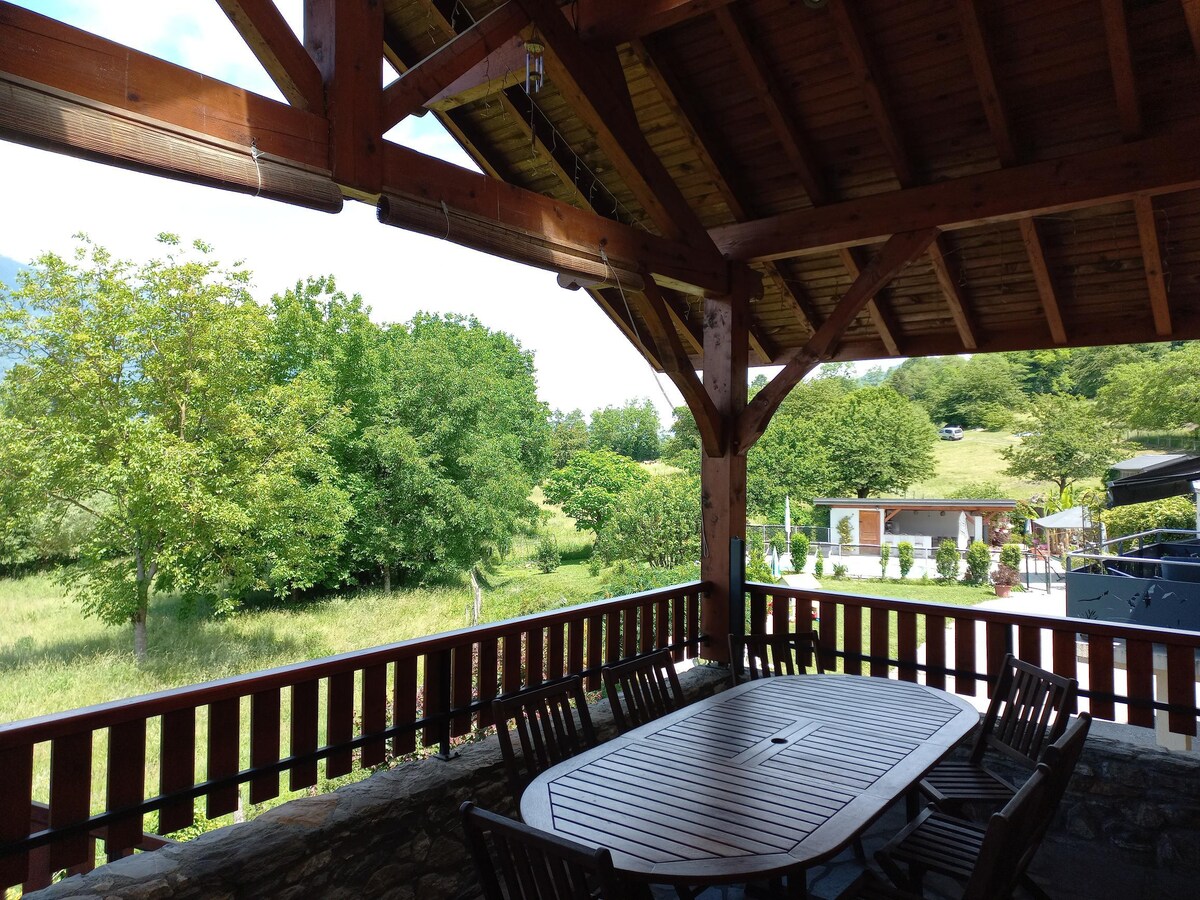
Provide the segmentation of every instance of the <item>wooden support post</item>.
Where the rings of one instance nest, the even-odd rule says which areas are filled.
[[[701,605],[701,632],[707,636],[701,646],[701,657],[727,662],[730,625],[730,538],[744,538],[746,517],[746,456],[734,449],[727,439],[720,455],[704,452],[701,463],[702,539],[701,579],[712,584]],[[704,384],[723,423],[725,435],[732,434],[747,400],[748,362],[747,328],[749,289],[744,278],[735,278],[733,295],[706,299],[704,321]]]

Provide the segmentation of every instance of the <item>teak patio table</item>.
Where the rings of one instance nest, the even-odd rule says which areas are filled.
[[[918,684],[857,676],[805,675],[751,681],[691,705],[557,765],[536,778],[522,795],[521,812],[527,824],[611,850],[617,870],[646,881],[696,885],[754,880],[802,871],[835,855],[921,777],[979,722],[979,713],[962,698]]]

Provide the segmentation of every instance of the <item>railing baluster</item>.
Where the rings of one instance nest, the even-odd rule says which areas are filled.
[[[926,619],[926,664],[927,668],[925,682],[928,686],[944,690],[946,685],[946,674],[944,670],[946,666],[946,619],[943,615],[927,614]]]
[[[844,668],[845,674],[862,675],[863,671],[862,651],[863,641],[862,607],[857,605],[848,604],[843,608],[844,624],[843,628]],[[822,611],[821,624],[821,645],[828,645],[824,615]]]
[[[328,745],[335,746],[351,740],[353,733],[354,707],[354,671],[345,671],[331,675],[327,681],[326,740]],[[337,750],[326,757],[326,778],[334,778],[350,773],[353,764],[351,750]]]
[[[252,767],[269,765],[279,759],[281,729],[280,724],[281,698],[279,689],[253,693],[251,697],[250,763]],[[249,798],[251,803],[262,803],[279,795],[279,775],[275,772],[254,777],[250,782]]]
[[[539,627],[526,632],[526,687],[537,687],[545,681],[544,670],[544,629]]]
[[[1032,664],[1040,666],[1042,657],[1042,629],[1038,627],[1029,625],[1021,625],[1018,629],[1018,657]]]
[[[978,686],[975,678],[968,674],[976,671],[976,633],[975,620],[967,615],[954,616],[954,629],[955,667],[956,671],[954,692],[969,696],[975,696]]]
[[[604,639],[604,615],[594,615],[587,618],[586,639],[587,651],[586,656],[588,669],[593,670],[593,674],[588,675],[585,681],[586,690],[598,690],[601,685],[601,677],[599,671],[603,665]]]
[[[107,809],[113,809],[139,805],[145,798],[146,722],[143,718],[113,726],[109,730],[107,771]],[[125,855],[125,851],[141,842],[144,831],[143,814],[138,812],[111,822],[105,830],[105,849],[109,861]]]
[[[626,658],[638,655],[638,619],[636,607],[626,607],[622,612],[622,629],[623,643],[622,652]]]
[[[773,633],[787,633],[790,629],[790,613],[793,603],[789,597],[777,594],[772,596],[770,605],[771,613],[771,625]],[[801,623],[797,614],[796,629],[808,628],[808,623]]]
[[[836,664],[836,657],[833,652],[837,645],[838,615],[838,604],[831,600],[821,600],[819,607],[819,639],[822,649],[824,667],[831,672]]]
[[[1166,644],[1167,659],[1168,703],[1176,707],[1195,706],[1196,661],[1194,647],[1180,644]],[[1197,733],[1196,714],[1176,709],[1171,711],[1169,717],[1169,730],[1178,734],[1193,736]]]
[[[1149,704],[1153,702],[1154,696],[1153,673],[1153,645],[1146,641],[1126,640],[1127,694],[1131,701],[1128,705],[1128,724],[1149,727],[1154,727],[1154,710]]]
[[[638,606],[639,632],[639,653],[647,653],[654,649],[654,641],[656,633],[653,620],[653,603],[647,602]]]
[[[1053,670],[1056,674],[1069,678],[1077,678],[1078,666],[1077,632],[1058,629],[1054,629],[1052,639]],[[1074,698],[1069,712],[1073,714],[1078,711],[1078,698]]]
[[[687,595],[687,624],[688,658],[693,658],[701,656],[699,642],[701,636],[700,621],[700,592],[694,592]]]
[[[1113,638],[1106,636],[1088,635],[1088,687],[1092,695],[1089,699],[1089,709],[1093,717],[1109,720],[1114,720],[1114,704],[1111,698],[1114,688],[1114,667]]]
[[[19,840],[27,836],[30,824],[30,811],[32,800],[33,744],[22,744],[0,751],[0,841],[7,842]],[[26,880],[29,861],[29,853],[22,852],[0,857],[0,887],[19,884]]]
[[[211,780],[234,774],[239,770],[240,716],[240,698],[234,697],[210,703],[208,711],[208,755],[207,778]],[[206,817],[211,818],[233,812],[238,808],[239,790],[237,785],[229,785],[209,792],[206,807]]]
[[[685,639],[686,631],[686,600],[677,596],[671,600],[672,618],[672,642],[675,646],[673,653],[674,662],[683,662],[687,657],[687,650],[682,645]]]
[[[765,594],[758,590],[752,590],[748,593],[750,598],[747,632],[751,634],[762,634],[766,632],[767,607]]]
[[[396,726],[413,724],[417,718],[418,674],[419,660],[415,654],[397,660],[395,664],[394,679],[393,721]],[[392,742],[392,755],[399,756],[413,752],[416,746],[416,729],[396,735]]]
[[[917,681],[917,629],[916,614],[909,611],[902,611],[897,613],[897,640],[898,646],[897,657],[900,661],[898,668],[898,679],[913,682]]]
[[[164,713],[161,719],[160,770],[160,792],[165,795],[192,786],[195,782],[196,734],[196,712],[194,707]],[[194,822],[194,804],[190,798],[163,805],[159,812],[159,834],[166,834],[191,826]]]
[[[387,665],[381,663],[363,668],[362,685],[362,732],[364,736],[383,732],[387,727]],[[360,767],[366,768],[383,762],[386,758],[386,743],[384,738],[362,744],[360,756]]]
[[[870,613],[870,654],[872,658],[870,662],[869,670],[871,677],[887,677],[889,669],[887,659],[890,655],[890,636],[889,611],[881,608],[871,608]]]
[[[605,664],[611,664],[621,661],[621,628],[622,614],[620,610],[612,610],[604,613],[605,629]]]
[[[584,657],[585,641],[584,620],[576,620],[568,623],[567,646],[567,671],[571,673],[581,672],[584,668]]]
[[[294,684],[291,689],[289,749],[292,755],[296,756],[316,751],[318,735],[319,680],[314,679]],[[289,775],[289,787],[293,792],[316,784],[318,779],[318,768],[316,759],[293,766]]]
[[[1010,625],[990,621],[985,624],[985,642],[987,682],[987,694],[990,699],[993,693],[1001,665],[1006,655],[1012,651],[1012,630]]]
[[[665,648],[670,642],[670,630],[669,607],[668,600],[664,597],[655,602],[655,622],[656,634],[655,649]]]
[[[503,693],[508,694],[519,690],[523,683],[523,675],[522,671],[523,657],[522,645],[524,636],[522,632],[516,632],[503,636],[503,667],[501,684]]]
[[[50,827],[60,827],[88,819],[90,811],[90,801],[92,746],[92,731],[57,738],[51,742]],[[51,845],[49,863],[52,869],[65,868],[82,863],[88,856],[90,839],[85,831],[64,837]]]
[[[560,623],[549,627],[548,648],[548,654],[546,662],[547,679],[552,681],[564,677],[564,658],[565,652],[564,625]]]
[[[480,701],[484,704],[479,711],[478,720],[479,727],[486,727],[494,723],[491,704],[498,692],[498,639],[494,637],[482,639],[479,645],[478,668],[478,689]]]
[[[452,651],[452,683],[451,694],[453,707],[460,710],[468,708],[472,701],[473,689],[472,678],[474,655],[474,643],[456,645]],[[471,726],[471,715],[466,712],[459,712],[453,717],[450,735],[456,737],[469,733]]]

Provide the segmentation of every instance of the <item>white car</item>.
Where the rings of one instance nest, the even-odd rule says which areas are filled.
[[[955,426],[947,426],[940,429],[938,433],[941,439],[955,441],[963,439],[963,431],[961,427]]]

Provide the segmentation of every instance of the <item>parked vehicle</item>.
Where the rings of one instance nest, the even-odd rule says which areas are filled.
[[[947,426],[939,429],[939,437],[943,440],[948,440],[955,441],[963,439],[963,431],[961,427],[955,426]]]

